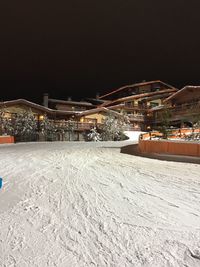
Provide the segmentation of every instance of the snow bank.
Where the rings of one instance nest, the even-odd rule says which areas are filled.
[[[138,141],[140,134],[144,133],[145,132],[137,131],[125,131],[124,133],[129,139],[126,141]]]
[[[74,266],[144,266],[148,267],[177,266],[199,266],[200,262],[200,190],[199,165],[168,162],[136,157],[120,153],[119,142],[69,143],[58,143],[43,143],[21,144],[0,147],[0,175],[4,180],[4,185],[0,192],[0,266],[31,267],[40,267],[55,266],[59,267]]]

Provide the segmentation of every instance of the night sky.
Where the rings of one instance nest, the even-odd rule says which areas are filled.
[[[187,84],[200,85],[200,5],[199,0],[193,1],[173,0],[169,1],[153,0],[91,0],[51,1],[27,1],[5,0],[0,3],[0,99],[5,100],[19,98],[24,98],[41,103],[43,92],[49,92],[51,97],[64,99],[71,95],[74,99],[79,99],[85,96],[95,97],[96,92],[104,93],[120,86],[137,82],[159,79],[179,88]]]

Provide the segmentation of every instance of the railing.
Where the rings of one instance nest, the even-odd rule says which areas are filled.
[[[91,128],[95,126],[99,128],[104,124],[97,123],[99,124],[89,123],[81,123],[79,122],[75,125],[77,126],[76,130],[82,131],[86,130],[90,130]],[[139,127],[135,127],[132,125],[126,125],[128,126],[124,126],[124,131],[137,131],[141,129]]]
[[[194,114],[194,115],[199,113],[200,111],[200,102],[194,102],[196,103],[187,104],[176,106],[171,109],[172,115],[173,116],[191,115]]]
[[[167,108],[168,112],[169,110],[169,116],[170,114],[169,120],[177,120],[183,118],[183,116],[185,117],[199,114],[200,112],[200,101],[197,102],[196,102],[185,104],[179,105],[172,107]],[[162,119],[162,114],[163,110],[159,110],[155,113],[154,117],[148,118],[151,120],[156,120],[156,122],[160,122]]]
[[[140,115],[138,114],[134,115],[130,114],[132,115],[128,115],[129,120],[132,121],[144,122],[144,115]]]
[[[58,127],[59,127],[63,128],[61,127],[72,129],[76,131],[76,130],[80,131],[89,130],[93,127],[96,126],[98,127],[102,124],[96,123],[80,122],[76,121],[72,121],[56,120],[57,121],[51,120],[52,124],[53,124]]]
[[[80,130],[89,130],[93,127],[95,127],[93,126],[99,127],[103,125],[99,123],[95,124],[97,123],[86,123],[82,122],[84,123],[80,122],[76,122],[76,128],[74,129],[82,131]]]
[[[101,128],[103,124],[99,123],[93,123],[79,122],[74,121],[70,122],[73,123],[73,130],[78,131],[82,131],[89,130],[93,127]],[[130,124],[131,125],[124,126],[124,131],[136,131],[140,130],[140,127],[134,127],[134,126]],[[57,121],[54,123],[58,126],[61,126],[65,124],[66,123],[68,122],[58,121]]]
[[[179,105],[178,105],[174,107],[173,108],[174,111],[178,111],[188,109],[196,109],[200,108],[200,101],[195,101],[197,102],[190,103]]]

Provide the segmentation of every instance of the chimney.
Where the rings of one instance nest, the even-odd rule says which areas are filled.
[[[97,91],[96,95],[96,99],[99,99],[100,95]]]
[[[47,107],[48,109],[48,104],[49,100],[48,102],[49,98],[49,97],[48,93],[44,93],[43,98],[43,106]]]
[[[67,100],[69,101],[72,101],[72,99],[69,95]]]

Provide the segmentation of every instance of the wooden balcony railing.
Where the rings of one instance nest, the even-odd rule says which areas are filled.
[[[93,127],[95,126],[99,128],[101,128],[103,124],[99,123],[95,124],[96,123],[87,123],[75,122],[75,126],[74,130],[82,131],[89,130]],[[140,130],[140,128],[138,127],[134,127],[134,126],[130,124],[131,125],[128,125],[124,126],[124,131],[131,131]]]
[[[128,116],[130,121],[131,121],[135,122],[133,121],[138,122],[144,122],[144,117],[145,119],[144,115],[138,114],[133,115],[135,114],[129,114]]]
[[[199,114],[200,114],[200,101],[192,103],[191,103],[179,105],[173,107],[169,107],[167,110],[169,111],[169,120],[173,121],[174,120],[178,120],[191,116],[195,116]],[[161,110],[156,111],[154,114],[154,116],[149,117],[149,120],[159,122],[162,120],[162,113],[165,111],[161,109]]]
[[[76,125],[76,129],[81,131],[82,130],[90,130],[92,127],[97,126],[95,127],[100,127],[103,125],[99,123],[95,124],[97,123],[90,123],[82,122],[84,123],[80,122],[77,122]]]
[[[171,112],[179,114],[177,113],[179,113],[191,111],[191,112],[196,110],[200,110],[200,101],[196,102],[185,104],[175,106],[171,108]]]
[[[71,121],[70,124],[71,125],[67,127],[71,127],[70,126],[74,129],[73,130],[83,131],[86,130],[90,130],[91,128],[95,126],[99,127],[103,124],[96,123],[80,122],[75,121]],[[64,126],[69,125],[69,122],[67,121],[52,121],[57,127],[61,127]]]

